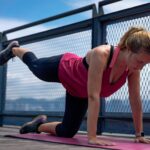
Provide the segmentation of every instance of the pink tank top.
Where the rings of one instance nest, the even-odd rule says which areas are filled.
[[[58,75],[61,82],[68,92],[73,96],[79,97],[82,98],[86,98],[88,97],[87,88],[88,70],[84,65],[83,62],[83,58],[71,53],[65,53],[62,57],[59,66],[59,70]],[[128,71],[126,70],[123,74],[118,81],[113,84],[111,84],[109,83],[110,75],[112,68],[114,65],[118,56],[120,50],[117,46],[114,51],[112,59],[110,65],[104,71],[102,79],[102,83],[101,88],[100,97],[107,97],[109,96],[118,90],[122,86],[123,86],[126,81],[126,79],[128,75]]]

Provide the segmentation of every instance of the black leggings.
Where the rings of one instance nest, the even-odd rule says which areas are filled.
[[[75,97],[66,92],[66,98],[65,111],[62,123],[58,124],[56,127],[56,132],[57,136],[64,137],[72,137],[76,134],[79,129],[83,119],[86,113],[88,105],[88,101],[87,98],[83,98]],[[51,82],[59,82],[60,84],[60,81],[58,77],[58,68],[60,60],[63,55],[54,56],[52,57],[42,58],[38,59],[32,52],[26,52],[23,57],[23,61],[29,68],[35,76],[44,81]]]

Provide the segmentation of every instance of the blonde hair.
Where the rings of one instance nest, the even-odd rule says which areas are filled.
[[[150,32],[145,30],[144,28],[140,27],[133,27],[131,28],[124,34],[120,40],[119,44],[117,45],[119,46],[121,50],[128,49],[135,53],[138,53],[140,50],[144,50],[146,53],[150,54]]]

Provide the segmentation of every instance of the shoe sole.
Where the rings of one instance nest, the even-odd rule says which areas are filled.
[[[30,133],[29,132],[31,131],[27,132],[28,131],[24,132],[26,130],[28,130],[24,128],[28,128],[28,127],[33,125],[34,124],[45,123],[47,120],[47,116],[43,115],[39,115],[41,116],[38,116],[31,121],[26,123],[22,126],[20,130],[20,134]]]

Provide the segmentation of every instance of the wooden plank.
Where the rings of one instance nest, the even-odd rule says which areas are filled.
[[[52,143],[36,141],[27,140],[11,138],[7,137],[4,137],[4,135],[9,134],[18,133],[19,127],[9,126],[3,126],[5,127],[0,127],[0,150],[7,150],[11,149],[18,150],[25,150],[29,149],[36,150],[63,150],[61,149],[68,150],[96,150],[95,148],[91,148],[78,146],[69,145],[61,144]],[[98,149],[101,150],[105,150],[103,149]]]

